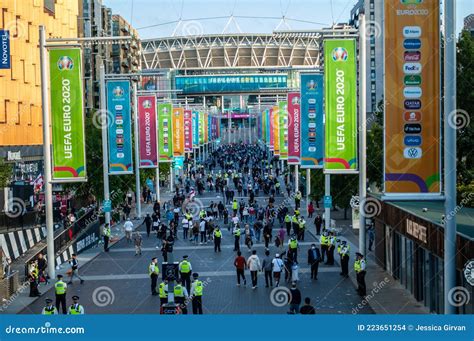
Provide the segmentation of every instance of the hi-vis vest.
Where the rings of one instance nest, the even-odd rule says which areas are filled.
[[[365,263],[365,260],[356,260],[354,263],[354,269],[358,274],[361,270],[362,272],[362,263]]]
[[[235,228],[234,231],[234,236],[239,237],[240,237],[241,233],[240,228]]]
[[[104,228],[104,236],[109,237],[110,237],[111,233],[111,232],[110,228]]]
[[[181,260],[180,267],[181,271],[179,272],[184,273],[189,273],[191,271],[191,267],[189,262],[187,260],[183,260],[182,262]]]
[[[328,237],[323,235],[320,240],[321,245],[325,245],[328,246],[329,244],[329,239]]]
[[[236,210],[237,210],[238,206],[238,204],[235,200],[232,204],[233,209]]]
[[[48,307],[44,307],[42,313],[44,315],[53,315],[58,313],[56,307],[54,306],[46,306]]]
[[[290,239],[290,246],[289,244],[290,249],[296,249],[298,245],[298,243],[296,239],[292,239],[291,241]]]
[[[217,238],[221,238],[222,236],[222,232],[219,230],[215,230],[214,232],[214,236]]]
[[[297,215],[295,215],[291,217],[292,223],[298,224],[298,220],[296,216]]]
[[[182,285],[179,285],[179,284],[174,287],[174,296],[177,297],[184,297],[184,291]]]
[[[285,223],[287,223],[291,222],[291,217],[287,214],[284,219]]]
[[[306,222],[303,220],[299,220],[298,225],[299,223],[299,228],[302,229],[306,228],[305,227]]]
[[[338,253],[342,256],[348,255],[350,249],[350,245],[345,244],[347,245],[343,246],[339,245],[338,248]]]
[[[159,297],[162,298],[166,298],[168,295],[167,291],[165,289],[165,284],[163,281],[161,284],[160,282],[159,289]]]
[[[55,288],[55,294],[57,295],[61,295],[66,293],[67,286],[66,285],[62,280],[58,281],[57,281],[54,286]]]
[[[194,295],[197,296],[202,296],[203,290],[203,285],[201,281],[197,280],[195,282]]]
[[[72,315],[77,315],[82,314],[83,310],[82,306],[79,304],[77,304],[77,306],[74,304],[69,307],[69,314]]]
[[[149,266],[148,272],[150,277],[153,274],[157,274],[158,276],[159,272],[159,266],[157,264],[151,263]]]

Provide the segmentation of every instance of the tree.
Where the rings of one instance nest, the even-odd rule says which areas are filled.
[[[383,100],[378,103],[377,109],[369,119],[370,119],[367,135],[367,180],[369,184],[374,183],[378,188],[382,188],[383,184],[383,164],[384,160],[383,137]]]
[[[10,164],[6,164],[3,159],[0,159],[0,188],[3,188],[8,186],[12,173],[12,167]]]
[[[347,210],[350,206],[350,201],[353,195],[358,195],[358,183],[359,185],[358,175],[331,175],[331,196],[332,194],[333,207],[339,207],[344,209],[344,219],[347,220]]]

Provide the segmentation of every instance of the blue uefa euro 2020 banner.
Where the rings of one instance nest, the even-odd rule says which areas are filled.
[[[198,148],[199,144],[199,114],[197,111],[193,111],[192,114],[192,140],[193,148]]]
[[[301,168],[323,168],[324,149],[323,100],[323,75],[315,73],[305,73],[301,75],[301,164]]]
[[[108,131],[109,153],[109,175],[133,174],[132,153],[132,144],[130,96],[130,82],[126,80],[107,81],[107,117]]]

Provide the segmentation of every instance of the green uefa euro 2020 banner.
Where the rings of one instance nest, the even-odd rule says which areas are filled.
[[[53,170],[52,175],[52,180],[58,182],[77,182],[86,180],[86,167],[83,100],[82,71],[81,50],[78,48],[67,48],[65,49],[52,49],[49,53],[51,110],[52,142],[52,166]]]
[[[280,147],[280,160],[288,160],[288,117],[287,102],[278,102],[279,123],[279,127],[280,127],[279,131]]]
[[[325,132],[326,133],[324,171],[327,173],[353,173],[357,172],[358,165],[357,158],[357,103],[356,68],[356,48],[354,39],[333,39],[335,40],[324,40],[325,84],[325,97],[326,119]]]
[[[159,147],[159,158],[160,162],[172,162],[173,158],[173,151],[172,120],[172,107],[171,103],[162,103],[158,105],[158,125]]]

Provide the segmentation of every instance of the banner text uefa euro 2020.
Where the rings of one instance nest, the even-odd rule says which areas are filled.
[[[158,167],[157,128],[156,98],[155,96],[154,96],[138,96],[139,136],[139,148],[140,168],[154,168]]]
[[[130,105],[131,101],[130,92],[130,80],[110,80],[106,82],[107,96],[107,117],[108,137],[109,159],[109,175],[133,174],[133,169],[131,115],[131,110]]]
[[[440,53],[439,1],[411,1],[385,0],[385,7],[385,115],[384,122],[385,126],[384,167],[384,189],[385,195],[413,197],[423,195],[435,196],[440,194]]]
[[[301,148],[301,135],[300,124],[301,120],[300,101],[300,92],[289,92],[287,96],[288,110],[288,136],[287,134],[288,142],[288,164],[292,164],[296,165],[300,164]]]
[[[158,125],[159,147],[159,162],[172,162],[173,154],[173,142],[172,119],[172,107],[171,103],[160,103],[158,106]]]
[[[325,110],[326,114],[325,129],[325,154],[324,169],[325,173],[356,173],[358,168],[357,159],[357,113],[356,56],[355,39],[340,39],[328,40],[324,40],[325,85]]]
[[[52,171],[52,180],[58,182],[77,182],[86,180],[86,166],[85,143],[83,108],[83,98],[81,49],[77,48],[68,48],[66,49],[50,49],[49,54],[50,84],[51,105],[52,147]]]

